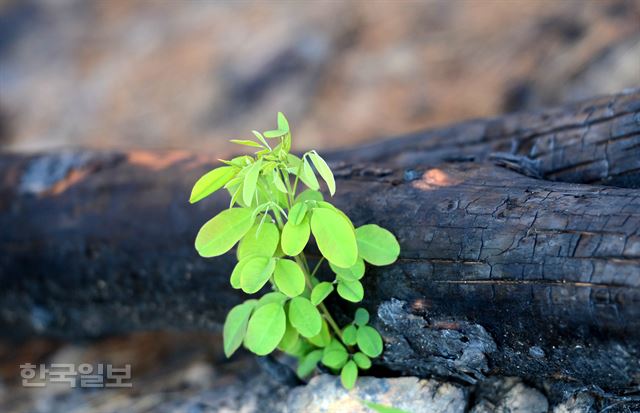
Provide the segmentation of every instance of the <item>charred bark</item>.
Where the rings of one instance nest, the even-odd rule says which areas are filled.
[[[640,190],[640,108],[640,92],[635,91],[534,114],[519,114],[465,124],[328,155],[337,174],[339,190],[334,202],[351,216],[355,224],[378,223],[396,233],[402,247],[401,257],[393,266],[368,269],[365,304],[373,313],[387,345],[380,366],[403,374],[434,375],[472,382],[491,374],[515,375],[534,380],[552,379],[579,384],[595,384],[607,389],[632,388],[640,383]],[[192,243],[200,224],[229,203],[222,193],[191,207],[186,201],[193,181],[216,163],[210,159],[181,152],[161,153],[132,152],[108,154],[78,151],[29,156],[0,155],[0,284],[0,319],[3,335],[24,336],[34,333],[75,338],[150,329],[176,328],[217,329],[228,309],[243,298],[227,284],[235,258],[230,254],[208,261],[197,256]],[[344,307],[335,311],[346,315],[354,309]]]

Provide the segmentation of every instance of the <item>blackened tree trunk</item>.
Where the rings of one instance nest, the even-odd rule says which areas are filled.
[[[370,268],[365,280],[365,304],[373,313],[387,344],[381,365],[404,374],[435,375],[473,382],[489,374],[517,375],[532,380],[550,379],[620,390],[640,384],[640,172],[640,91],[632,91],[546,111],[470,122],[327,155],[338,178],[337,204],[358,224],[377,223],[396,233],[402,248],[400,260],[390,267]],[[222,192],[194,206],[186,203],[192,183],[226,153],[210,158],[180,152],[154,153],[133,151],[118,153],[71,151],[37,155],[0,155],[0,320],[4,336],[39,334],[75,338],[147,329],[178,328],[217,329],[229,308],[243,298],[227,284],[234,261],[232,254],[210,260],[199,258],[192,245],[199,225],[229,203]],[[354,308],[336,308],[339,318]]]

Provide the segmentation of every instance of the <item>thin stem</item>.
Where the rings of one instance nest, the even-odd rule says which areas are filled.
[[[325,259],[325,257],[321,257],[321,258],[316,265],[310,275],[312,277],[314,277],[316,273]]]

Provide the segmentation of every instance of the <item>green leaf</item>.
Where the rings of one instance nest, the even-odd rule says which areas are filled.
[[[327,322],[323,318],[322,325],[320,333],[315,336],[308,338],[308,341],[312,344],[318,347],[326,347],[331,341],[331,336]]]
[[[264,222],[260,228],[259,224],[254,225],[241,240],[238,246],[237,253],[237,257],[239,261],[251,256],[258,256],[271,257],[275,252],[280,240],[280,236],[279,231],[276,225],[270,222]]]
[[[346,350],[343,345],[336,340],[332,340],[330,344],[326,347],[325,347],[322,359],[322,363],[326,366],[335,369],[339,369],[346,363],[348,358],[348,354]]]
[[[362,308],[358,308],[355,313],[355,317],[354,318],[356,325],[361,326],[365,326],[369,321],[370,317],[369,313],[366,309]]]
[[[264,137],[269,138],[278,138],[283,136],[287,134],[288,132],[287,130],[277,129],[273,130],[269,130],[263,133]]]
[[[288,191],[283,181],[279,171],[277,170],[279,169],[274,169],[272,173],[273,175],[273,183],[277,190],[283,193],[288,193]]]
[[[234,177],[238,172],[238,168],[233,166],[222,166],[224,167],[219,167],[207,173],[197,180],[192,190],[189,201],[192,204],[197,202],[210,195],[222,187]]]
[[[284,253],[290,256],[295,256],[302,252],[306,245],[309,239],[310,233],[309,219],[306,217],[300,225],[294,225],[290,220],[284,225],[281,237],[281,247]]]
[[[404,410],[393,407],[388,406],[372,402],[361,400],[361,401],[364,405],[378,413],[411,413]]]
[[[305,217],[308,207],[306,203],[302,202],[303,203],[298,203],[294,204],[289,212],[288,219],[289,222],[292,222],[293,225],[300,225]]]
[[[294,351],[297,347],[299,339],[299,335],[296,329],[287,321],[285,332],[282,339],[278,345],[278,348],[283,351],[288,353]]]
[[[322,325],[322,319],[320,314],[316,307],[307,299],[303,297],[294,297],[289,304],[289,319],[291,323],[298,331],[301,335],[308,338],[316,335],[320,333]]]
[[[231,139],[230,142],[241,145],[245,146],[262,148],[262,146],[258,143],[254,141],[250,140],[243,140]]]
[[[368,224],[355,229],[359,253],[362,258],[373,265],[381,266],[390,264],[396,261],[400,252],[400,246],[394,235],[389,231],[375,224]]]
[[[257,130],[252,130],[252,132],[256,137],[265,147],[269,148],[269,146],[267,142],[260,132],[256,131]]]
[[[358,281],[353,281],[339,280],[337,290],[338,294],[343,298],[348,301],[356,303],[362,301],[364,294],[364,290],[362,284]]]
[[[348,268],[352,266],[356,263],[358,256],[358,249],[354,232],[349,222],[339,213],[333,210],[325,208],[314,208],[311,218],[311,230],[316,240],[320,251],[329,261],[337,266],[344,268]]]
[[[295,345],[287,349],[286,353],[298,359],[299,360],[315,348],[315,347],[305,340],[299,338]]]
[[[295,204],[306,201],[323,201],[323,196],[321,192],[315,190],[307,189],[302,192],[295,198],[294,202]]]
[[[269,303],[255,310],[249,321],[244,341],[245,346],[251,351],[258,355],[262,356],[271,353],[277,346],[284,335],[286,328],[286,316],[284,310],[280,304],[276,303]]]
[[[344,388],[348,390],[352,389],[354,386],[358,376],[358,368],[354,361],[350,360],[342,368],[340,376],[341,382]]]
[[[320,175],[326,183],[330,193],[332,197],[335,193],[336,186],[335,185],[335,180],[331,170],[323,158],[314,151],[313,151],[308,154],[312,161],[315,167]]]
[[[353,325],[350,324],[344,328],[342,334],[343,342],[348,345],[355,345],[357,340],[356,336],[357,334],[357,328]]]
[[[258,301],[255,308],[259,308],[267,304],[274,303],[278,303],[282,307],[287,300],[287,297],[280,292],[274,291],[275,292],[270,292],[263,295]]]
[[[253,161],[253,157],[246,155],[242,155],[229,160],[224,160],[220,159],[218,160],[230,166],[235,166],[239,168],[243,168],[245,166],[249,164]]]
[[[276,166],[277,166],[277,162],[273,161],[266,161],[268,162],[263,162],[261,169],[261,173],[265,174],[265,173],[269,171],[273,171]]]
[[[243,291],[249,294],[257,292],[265,285],[271,276],[275,268],[275,258],[257,256],[259,257],[252,257],[248,258],[248,262],[242,268],[240,280],[241,287]]]
[[[227,314],[223,329],[223,342],[224,352],[227,358],[231,356],[241,345],[245,336],[250,316],[256,304],[256,300],[249,300],[244,303],[233,307]]]
[[[341,268],[335,265],[336,264],[329,263],[333,271],[343,279],[349,281],[355,281],[359,280],[364,276],[365,270],[365,266],[364,261],[359,257],[356,262],[352,267],[348,268]]]
[[[231,286],[235,289],[240,289],[241,287],[241,274],[243,266],[248,262],[248,258],[243,260],[239,261],[235,266],[230,277],[230,282]]]
[[[321,303],[333,290],[334,288],[332,284],[328,282],[321,282],[316,285],[313,289],[311,293],[311,297],[310,297],[312,304],[317,305]]]
[[[296,172],[301,165],[302,160],[300,158],[293,154],[288,153],[286,159],[287,159],[288,171],[291,173],[296,173]]]
[[[361,369],[365,370],[370,368],[372,364],[370,358],[368,357],[364,354],[360,352],[356,352],[358,353],[354,354],[353,359],[360,369]]]
[[[308,187],[313,190],[318,190],[320,187],[314,172],[310,164],[306,158],[304,158],[301,170],[298,171],[298,175],[304,184]]]
[[[277,116],[277,120],[278,130],[282,130],[288,132],[290,131],[289,125],[288,121],[285,116],[282,112],[278,112]]]
[[[295,297],[301,294],[305,288],[305,277],[303,271],[296,262],[288,259],[278,259],[275,267],[274,276],[274,281],[277,288],[289,297]]]
[[[212,257],[222,255],[231,249],[249,230],[253,223],[254,217],[253,213],[250,209],[242,208],[231,208],[223,211],[203,225],[196,236],[195,247],[199,254],[204,257]]]
[[[243,184],[243,195],[242,199],[246,205],[251,205],[256,189],[257,183],[259,176],[260,171],[262,164],[262,159],[260,159],[250,166],[245,176]]]
[[[302,358],[299,363],[297,369],[296,373],[300,378],[304,378],[311,374],[315,369],[318,362],[322,359],[323,355],[323,350],[318,349],[311,352]]]
[[[383,343],[382,339],[380,335],[373,327],[367,326],[362,327],[358,328],[357,335],[357,343],[360,350],[365,354],[370,357],[378,357],[382,353],[383,349]]]

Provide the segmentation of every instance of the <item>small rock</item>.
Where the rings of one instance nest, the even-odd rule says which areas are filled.
[[[505,378],[490,378],[481,384],[477,396],[479,400],[475,406],[470,411],[470,413],[488,413],[492,412],[509,413],[547,413],[549,406],[546,397],[536,389],[529,387],[524,384],[518,378],[509,377]]]
[[[360,377],[354,389],[348,391],[343,388],[338,377],[327,375],[322,375],[314,378],[305,386],[294,389],[290,394],[288,398],[286,413],[371,413],[369,409],[362,404],[361,400],[369,401],[405,410],[414,413],[424,412],[437,413],[449,413],[464,412],[466,404],[466,394],[462,388],[452,384],[439,382],[434,380],[420,380],[414,377],[388,378]]]
[[[558,405],[553,409],[553,413],[596,413],[595,400],[593,396],[587,393],[578,393],[573,395]]]
[[[498,405],[498,411],[514,413],[544,413],[548,411],[548,402],[545,396],[535,389],[528,387],[521,383],[519,383],[513,386]]]

